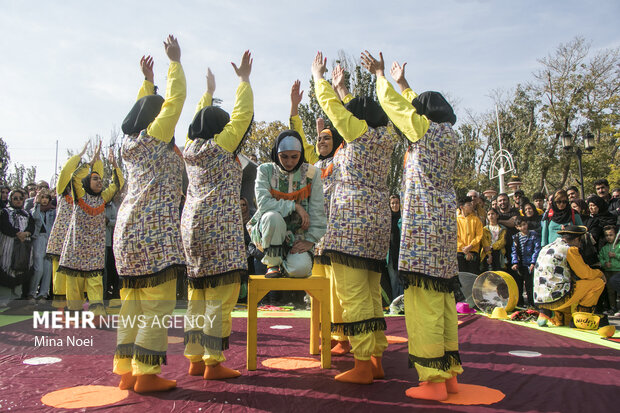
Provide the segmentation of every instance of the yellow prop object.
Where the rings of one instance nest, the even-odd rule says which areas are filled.
[[[516,283],[510,274],[502,271],[488,271],[479,275],[474,282],[472,290],[472,297],[476,306],[486,312],[490,312],[497,307],[501,307],[507,312],[513,311],[518,301],[518,288]]]

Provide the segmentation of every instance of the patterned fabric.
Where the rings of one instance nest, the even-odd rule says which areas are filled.
[[[247,265],[240,202],[240,192],[242,176],[242,168],[234,155],[220,147],[214,140],[196,139],[184,148],[184,155],[189,181],[187,198],[181,219],[181,234],[190,278],[210,277],[238,270],[247,271]]]
[[[331,198],[333,191],[334,184],[338,171],[335,167],[329,175],[322,174],[323,189],[325,202],[325,214],[329,221],[329,213]],[[314,165],[324,171],[331,165],[333,165],[333,157],[317,161]],[[323,251],[323,237],[319,242],[314,245],[315,256],[321,256]]]
[[[166,143],[147,135],[145,130],[138,137],[126,136],[122,148],[123,160],[128,172],[128,184],[127,193],[118,211],[113,243],[117,269],[120,276],[128,278],[145,275],[153,275],[175,265],[185,265],[180,234],[180,213],[179,208],[182,192],[182,179],[183,161]]]
[[[50,234],[46,252],[47,254],[60,257],[66,234],[71,220],[73,209],[73,199],[69,196],[59,196],[58,200],[56,216],[52,230]]]
[[[570,246],[562,238],[558,238],[553,242],[542,248],[539,254],[534,271],[534,302],[547,304],[556,302],[560,300],[570,293],[572,286],[571,280],[575,276],[567,261],[567,257]]]
[[[423,138],[409,146],[405,168],[404,197],[399,263],[399,271],[406,273],[414,273],[431,280],[436,279],[450,279],[458,274],[457,258],[456,196],[453,186],[453,175],[457,151],[457,137],[448,123],[438,124],[430,122],[429,128]],[[414,283],[422,287],[447,292],[449,288],[434,285]]]
[[[339,172],[335,179],[329,210],[329,224],[323,240],[323,251],[331,251],[355,258],[378,260],[372,264],[379,264],[379,260],[384,262],[389,248],[390,224],[390,212],[388,195],[387,178],[390,168],[390,160],[395,142],[387,133],[387,128],[381,127],[375,129],[369,127],[367,132],[353,141],[345,144],[333,157],[334,167]],[[329,254],[333,261],[335,255]],[[349,262],[350,266],[357,266],[353,263]]]
[[[67,269],[88,273],[86,272],[103,271],[105,264],[105,214],[101,213],[94,216],[87,214],[84,210],[74,203],[73,210],[69,225],[63,245],[59,266]],[[83,199],[87,205],[95,208],[105,203],[101,195],[95,196],[86,193]]]

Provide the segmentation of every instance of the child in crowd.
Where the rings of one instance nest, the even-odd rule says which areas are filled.
[[[524,282],[528,300],[528,305],[534,305],[533,294],[533,272],[538,255],[541,249],[540,236],[536,231],[529,229],[528,222],[525,217],[517,216],[515,220],[515,226],[519,232],[513,236],[512,261],[513,276],[519,288],[519,298],[518,305],[523,306],[523,286]]]
[[[604,232],[606,243],[599,252],[599,257],[601,265],[607,279],[607,290],[609,297],[610,306],[615,316],[620,316],[616,302],[616,294],[620,292],[620,241],[618,238],[616,226],[610,225],[604,227]]]
[[[483,235],[483,227],[481,221],[473,212],[472,197],[466,196],[458,200],[458,206],[460,213],[457,217],[457,255],[459,272],[467,272],[475,274],[479,274],[479,256],[480,246]]]
[[[486,271],[492,271],[505,270],[505,262],[506,228],[498,223],[499,213],[496,209],[492,208],[487,212],[488,225],[483,228],[483,236],[481,242],[482,247],[481,252],[482,269]]]

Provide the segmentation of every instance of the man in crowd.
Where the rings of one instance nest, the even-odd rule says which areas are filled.
[[[518,209],[522,208],[521,207],[521,203],[525,195],[523,190],[519,189],[515,191],[513,197],[514,203],[514,207]]]
[[[473,190],[469,190],[467,193],[467,197],[471,197],[472,201],[473,211],[476,216],[480,219],[484,227],[486,220],[486,212],[484,206],[484,202],[480,195],[477,191]]]
[[[499,215],[498,223],[506,228],[506,237],[507,241],[506,246],[506,252],[507,262],[511,261],[512,243],[509,242],[518,231],[515,227],[515,218],[520,215],[519,210],[511,205],[508,195],[505,193],[500,193],[497,198],[497,204]]]
[[[569,203],[574,200],[580,198],[579,191],[577,187],[575,186],[569,186],[566,190],[568,197],[568,199]]]
[[[479,274],[479,261],[480,243],[482,239],[483,231],[483,226],[480,220],[474,212],[472,198],[468,196],[458,199],[458,206],[460,214],[457,215],[457,255],[459,272],[468,272],[474,274]]]
[[[539,215],[543,214],[545,210],[545,197],[544,193],[540,192],[535,192],[532,197],[534,205],[535,205],[538,211]]]

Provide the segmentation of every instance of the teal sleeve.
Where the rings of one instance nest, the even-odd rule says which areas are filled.
[[[320,168],[316,168],[315,173],[313,178],[309,205],[308,207],[309,211],[307,211],[310,217],[310,225],[305,235],[305,240],[315,243],[319,241],[326,232],[327,220],[325,215],[324,198],[323,188]]]
[[[541,247],[543,247],[549,244],[548,238],[549,236],[548,220],[543,220],[541,224]]]
[[[255,193],[257,204],[257,209],[263,214],[270,211],[278,212],[284,217],[289,216],[295,209],[295,202],[291,200],[278,200],[273,197],[270,191],[271,187],[270,181],[272,164],[269,163],[260,165],[257,171],[257,176],[255,182]]]

